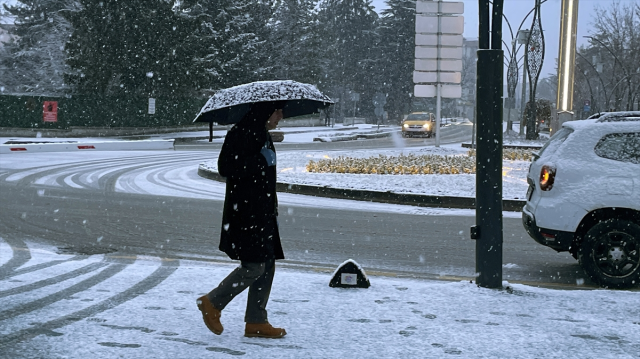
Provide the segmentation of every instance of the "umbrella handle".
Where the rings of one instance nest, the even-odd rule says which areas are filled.
[[[212,142],[213,134],[213,122],[209,122],[209,142]]]

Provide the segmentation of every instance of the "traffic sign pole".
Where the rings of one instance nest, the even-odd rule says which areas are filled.
[[[451,2],[419,0],[416,3],[416,41],[414,74],[413,79],[415,84],[414,91],[415,97],[436,97],[436,116],[435,143],[436,147],[440,147],[440,126],[442,121],[441,106],[442,98],[461,98],[461,91],[462,52],[464,20],[463,16],[454,16],[454,14],[462,14],[464,10],[464,2]]]
[[[441,115],[441,61],[438,61],[437,72],[436,95],[436,135],[435,146],[440,148],[440,137]],[[442,1],[438,1],[438,28],[437,33],[440,35],[442,32],[442,16],[440,16],[442,13]],[[441,42],[441,36],[438,36],[437,54],[437,58],[440,59],[442,55],[441,50],[442,45]]]

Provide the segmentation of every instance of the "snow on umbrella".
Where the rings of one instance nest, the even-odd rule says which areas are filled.
[[[203,107],[193,122],[215,122],[222,125],[238,123],[250,109],[252,104],[257,102],[280,101],[286,101],[283,110],[283,116],[286,118],[315,113],[324,108],[334,103],[330,98],[323,94],[313,85],[287,80],[281,81],[258,81],[221,90],[214,94]]]

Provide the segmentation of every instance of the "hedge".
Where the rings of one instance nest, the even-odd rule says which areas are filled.
[[[103,96],[76,95],[64,97],[0,95],[0,127],[66,129],[72,127],[102,127],[106,128],[133,127],[157,127],[190,125],[207,100],[206,98],[188,97],[181,98],[171,97],[155,97],[155,114],[148,114],[148,105],[149,101],[148,97],[130,96],[125,97],[111,96],[107,97]],[[58,101],[57,122],[43,122],[43,107],[44,101]]]

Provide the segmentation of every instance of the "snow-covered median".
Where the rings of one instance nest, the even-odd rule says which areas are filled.
[[[381,155],[394,156],[413,154],[466,155],[467,149],[463,148],[458,144],[430,147],[403,149],[383,149],[352,151],[295,151],[278,153],[278,182],[319,186],[324,187],[340,188],[402,193],[462,197],[476,197],[476,174],[459,174],[397,175],[363,174],[311,173],[307,171],[306,166],[311,159],[315,161],[343,156],[358,158],[364,158]],[[528,188],[526,177],[530,163],[526,161],[503,161],[503,199],[524,199]],[[217,161],[208,161],[200,164],[200,168],[211,171],[217,171]]]

